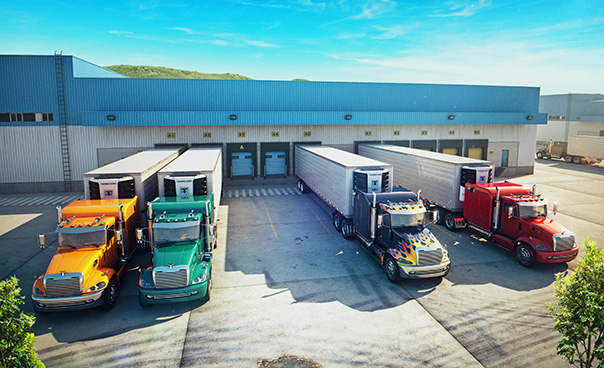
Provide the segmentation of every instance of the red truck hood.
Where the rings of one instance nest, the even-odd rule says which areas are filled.
[[[542,217],[537,218],[523,218],[522,221],[529,226],[531,226],[549,234],[550,236],[562,233],[569,230],[561,224],[554,220],[550,218]]]

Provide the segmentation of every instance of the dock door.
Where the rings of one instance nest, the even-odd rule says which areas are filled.
[[[287,171],[286,160],[286,151],[273,151],[271,152],[266,152],[264,160],[265,160],[265,176],[278,175],[285,176]]]
[[[231,178],[252,178],[258,175],[256,163],[257,154],[256,153],[257,146],[253,143],[245,143],[243,144],[227,144],[227,172]]]

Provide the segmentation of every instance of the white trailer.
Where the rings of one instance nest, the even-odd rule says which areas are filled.
[[[133,155],[88,172],[84,174],[85,199],[110,199],[138,197],[138,209],[142,223],[146,223],[146,203],[152,200],[158,196],[157,172],[173,160],[180,154],[178,149],[158,149],[140,152]]]
[[[390,177],[392,170],[392,165],[327,146],[297,146],[295,154],[295,173],[299,180],[299,189],[303,192],[313,191],[334,209],[333,218],[336,229],[341,230],[342,223],[351,225],[353,216],[353,192],[355,188],[367,192],[390,192],[392,188]]]
[[[358,146],[360,155],[392,164],[394,169],[393,182],[394,187],[402,187],[414,191],[421,191],[421,198],[432,207],[436,206],[439,210],[440,216],[448,227],[457,224],[462,227],[463,217],[464,188],[466,183],[493,183],[494,166],[493,162],[452,155],[392,145],[373,145],[367,144]]]
[[[160,196],[165,197],[175,197],[180,198],[213,194],[214,198],[213,200],[215,213],[217,213],[219,206],[222,193],[222,150],[219,148],[194,148],[187,151],[158,172],[158,183]]]
[[[575,136],[569,136],[568,139],[567,157],[569,157],[568,162],[572,161],[577,164],[581,163],[585,163],[589,164],[592,163],[596,164],[602,162],[604,159],[604,137],[594,136],[577,135]]]

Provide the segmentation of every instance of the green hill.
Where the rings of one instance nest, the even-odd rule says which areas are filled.
[[[204,73],[163,67],[149,66],[125,65],[114,65],[112,66],[106,66],[105,68],[131,78],[151,78],[198,79],[226,79],[251,80],[252,78],[230,73],[214,74]]]

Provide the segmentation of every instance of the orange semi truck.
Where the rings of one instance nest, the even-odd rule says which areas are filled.
[[[120,279],[127,270],[127,263],[137,246],[135,229],[140,225],[137,209],[138,197],[127,199],[79,200],[62,208],[58,207],[57,250],[51,261],[45,274],[37,277],[32,288],[33,309],[38,313],[94,308],[110,309],[115,305]],[[46,245],[44,235],[40,235],[40,246]]]

